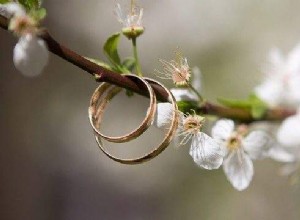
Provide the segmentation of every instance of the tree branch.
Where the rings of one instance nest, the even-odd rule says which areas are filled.
[[[128,89],[136,93],[146,96],[148,95],[147,90],[140,83],[119,74],[106,69],[90,61],[66,47],[57,42],[45,29],[38,35],[47,43],[49,51],[87,72],[93,76],[99,82],[107,82],[118,86],[124,88]],[[251,115],[251,113],[247,110],[235,108],[229,108],[217,105],[206,101],[203,105],[201,105],[197,111],[204,114],[214,115],[220,117],[229,118],[240,121],[245,122],[250,122],[257,121]],[[295,114],[295,111],[286,109],[281,109],[270,109],[262,120],[273,121],[282,120],[291,115]],[[158,100],[165,102],[168,100],[167,93],[163,89],[156,85],[152,84],[152,86],[156,94]],[[5,17],[0,15],[0,28],[7,30],[9,21]]]

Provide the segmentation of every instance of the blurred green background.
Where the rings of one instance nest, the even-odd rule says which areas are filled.
[[[188,154],[188,146],[177,149],[171,145],[162,155],[145,164],[134,166],[120,165],[108,159],[98,150],[88,121],[87,112],[90,97],[97,85],[90,76],[74,66],[53,55],[48,66],[42,75],[32,79],[24,77],[14,69],[12,58],[12,53],[16,40],[10,33],[0,30],[0,199],[0,218],[4,220],[39,220],[126,219],[131,220],[164,219],[169,220],[178,219],[229,220],[236,219],[251,220],[255,219],[278,220],[284,219],[295,220],[300,219],[299,202],[299,187],[290,185],[289,179],[277,175],[280,164],[267,160],[255,162],[255,179],[245,192],[236,192],[227,181],[222,170],[212,171],[202,170],[195,165]],[[262,67],[270,48],[277,46],[286,52],[300,40],[300,0],[224,0],[187,0],[183,1],[169,0],[139,1],[145,10],[144,23],[147,32],[139,39],[139,48],[143,70],[147,76],[154,77],[154,69],[160,68],[158,58],[170,59],[178,45],[188,58],[191,66],[199,66],[203,74],[203,94],[214,101],[216,97],[240,98],[245,97],[260,80]],[[103,58],[102,46],[108,36],[122,28],[113,15],[114,1],[108,0],[63,0],[49,0],[44,2],[44,6],[49,10],[45,24],[56,39],[84,56]],[[142,118],[147,107],[148,100],[137,96],[130,99],[121,94],[111,104],[106,115],[104,129],[109,134],[122,134],[136,126]],[[151,148],[163,136],[159,130],[153,128],[140,139],[122,146],[112,146],[112,152],[123,156],[136,155]],[[121,43],[121,55],[126,56],[132,52],[129,43],[124,37]]]

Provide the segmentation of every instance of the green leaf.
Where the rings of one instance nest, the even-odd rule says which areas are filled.
[[[219,98],[218,101],[225,106],[232,108],[238,108],[245,109],[249,110],[251,114],[254,119],[260,119],[264,117],[268,109],[268,105],[258,97],[254,94],[250,94],[248,98],[244,100],[240,100],[230,99]]]
[[[251,109],[251,114],[254,119],[260,119],[264,117],[268,109],[267,106],[259,105],[253,105]]]
[[[188,113],[186,112],[191,112],[191,110],[196,109],[198,106],[198,102],[194,101],[178,101],[177,104],[178,108],[181,112]]]
[[[19,3],[24,6],[27,11],[38,10],[41,6],[42,1],[40,0],[18,0]]]
[[[136,61],[133,57],[129,57],[127,58],[122,62],[122,66],[128,70],[130,71],[128,72],[132,72],[135,67],[136,63]]]
[[[85,57],[86,59],[104,68],[109,70],[114,71],[114,68],[108,64],[102,61],[95,59],[87,57]]]
[[[260,119],[265,116],[266,113],[268,109],[268,105],[262,100],[254,94],[251,94],[248,98],[251,102],[252,103],[251,110],[252,117],[256,119]]]
[[[218,98],[218,102],[224,105],[225,106],[233,108],[251,108],[251,102],[248,100],[240,100],[232,99]]]
[[[122,69],[121,67],[122,67],[121,61],[118,52],[118,46],[121,34],[120,33],[116,33],[109,37],[105,43],[104,48],[103,48],[106,55],[112,64],[116,67]]]
[[[10,0],[0,0],[0,4],[4,4],[7,3],[12,1]]]
[[[46,17],[47,13],[46,9],[45,8],[41,8],[37,10],[32,10],[30,13],[31,17],[33,17],[36,21],[40,21],[44,19]]]

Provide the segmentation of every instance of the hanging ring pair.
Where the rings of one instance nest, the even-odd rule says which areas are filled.
[[[94,131],[95,135],[96,141],[101,151],[111,159],[117,162],[124,164],[137,164],[145,162],[151,160],[157,156],[165,150],[172,140],[176,132],[178,125],[178,109],[175,98],[172,94],[164,85],[159,82],[149,78],[143,78],[135,75],[129,74],[124,74],[124,76],[129,78],[135,81],[137,85],[147,90],[150,99],[150,103],[145,117],[141,124],[135,129],[131,132],[122,136],[112,136],[104,135],[100,130],[100,126],[102,122],[104,111],[111,99],[112,99],[123,90],[119,87],[112,85],[108,83],[102,83],[95,91],[92,96],[89,109],[89,115],[90,123]],[[128,142],[140,136],[149,128],[153,121],[155,116],[157,104],[156,96],[153,89],[152,90],[151,84],[155,84],[159,86],[165,90],[168,95],[168,99],[171,103],[173,107],[173,114],[171,123],[169,128],[164,138],[160,144],[151,151],[142,156],[135,158],[122,158],[116,157],[109,153],[104,147],[101,139],[105,139],[109,142],[119,143],[123,143]]]

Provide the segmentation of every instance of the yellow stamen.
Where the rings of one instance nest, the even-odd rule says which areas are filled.
[[[241,142],[239,136],[237,135],[232,135],[227,142],[227,148],[230,150],[236,150],[241,146]]]
[[[193,114],[195,115],[188,115],[185,119],[183,124],[183,128],[184,132],[195,134],[198,132],[199,132],[203,125],[205,119],[203,117]]]

